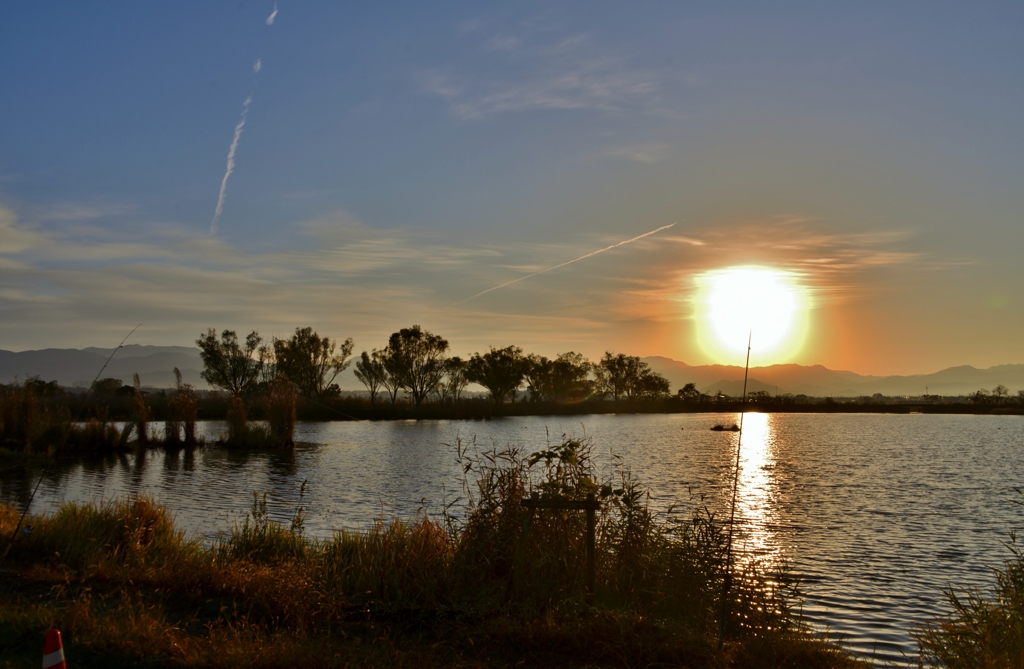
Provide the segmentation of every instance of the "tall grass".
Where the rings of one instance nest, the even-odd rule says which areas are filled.
[[[31,451],[33,439],[40,433],[40,412],[37,399],[30,385],[27,381],[23,384],[15,383],[5,387],[0,392],[0,418],[3,422],[1,434],[3,448]]]
[[[176,367],[175,371],[178,381],[176,389],[171,395],[167,403],[167,417],[165,421],[164,444],[170,446],[179,444],[192,445],[196,444],[195,426],[197,418],[198,408],[195,392],[191,385],[180,383],[180,373]]]
[[[230,448],[249,449],[286,448],[294,445],[293,438],[295,419],[295,397],[290,383],[282,379],[283,384],[288,384],[288,389],[282,389],[276,380],[267,399],[268,424],[252,423],[248,420],[249,409],[241,397],[233,397],[226,416],[228,429],[228,435],[224,445]]]
[[[52,610],[53,621],[63,618],[95,639],[114,639],[109,629],[129,629],[136,619],[162,648],[170,637],[195,665],[223,666],[243,639],[266,650],[232,666],[271,666],[285,657],[300,658],[299,647],[340,648],[338,659],[290,660],[311,666],[424,664],[454,666],[514,665],[525,661],[537,665],[821,666],[855,666],[839,649],[807,634],[792,611],[792,594],[778,587],[761,568],[748,568],[729,608],[733,615],[724,656],[715,653],[717,599],[724,567],[724,527],[704,511],[659,517],[647,507],[648,493],[624,470],[608,480],[599,480],[586,442],[567,440],[554,448],[527,456],[514,448],[471,458],[462,453],[470,498],[463,520],[447,515],[437,520],[422,512],[410,520],[380,519],[363,532],[340,531],[323,540],[305,538],[301,502],[290,524],[271,521],[265,495],[254,494],[249,516],[222,541],[206,545],[175,530],[166,510],[142,497],[96,505],[65,504],[54,515],[31,517],[32,532],[15,543],[8,562],[40,582],[57,583],[70,594],[91,587],[89,598],[104,592],[107,623],[84,623],[69,603]],[[583,580],[583,521],[579,512],[539,511],[525,534],[522,498],[535,490],[542,498],[577,499],[592,491],[605,502],[598,524],[598,584],[595,606],[587,605]],[[0,541],[6,541],[18,518],[10,506],[0,508]],[[111,640],[103,653],[124,648]]]
[[[149,440],[149,435],[148,426],[150,415],[150,408],[146,402],[145,397],[141,389],[140,375],[136,372],[133,376],[134,386],[134,392],[132,396],[133,416],[133,421],[135,425],[136,439],[137,443],[144,446],[148,444]]]
[[[294,384],[283,375],[278,375],[270,385],[266,400],[266,417],[272,439],[281,446],[290,447],[294,445],[293,441],[296,418],[296,392]]]
[[[67,407],[63,405],[42,405],[34,390],[34,383],[30,380],[20,384],[11,384],[0,391],[0,447],[10,452],[25,454],[51,454],[63,446],[64,451],[78,453],[106,453],[124,447],[127,436],[108,421],[104,412],[82,425],[75,425],[71,421]]]
[[[1001,569],[995,570],[996,584],[993,596],[987,597],[976,591],[949,589],[945,594],[952,609],[951,614],[919,629],[915,635],[921,651],[921,663],[926,666],[953,669],[1024,668],[1024,552],[1017,543],[1015,534],[1011,533],[1008,547],[1012,555]]]

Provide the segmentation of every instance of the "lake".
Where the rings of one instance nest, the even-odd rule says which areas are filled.
[[[976,416],[748,413],[745,417],[737,514],[744,530],[735,547],[743,553],[784,560],[803,583],[805,617],[819,629],[828,628],[864,656],[898,662],[917,652],[909,630],[946,610],[943,591],[949,586],[992,588],[992,570],[1010,556],[1003,544],[1011,530],[1024,528],[1024,511],[1014,487],[1024,485],[1024,416]],[[587,435],[603,472],[610,475],[618,458],[651,490],[654,509],[689,508],[700,499],[721,517],[727,515],[738,434],[710,431],[713,424],[737,422],[737,413],[504,418],[487,421],[429,421],[299,423],[294,453],[238,453],[215,447],[175,453],[154,452],[76,463],[47,473],[32,511],[50,511],[63,501],[91,501],[138,493],[150,495],[174,510],[177,526],[215,538],[246,516],[253,491],[266,492],[272,516],[287,523],[299,504],[300,485],[308,481],[302,505],[308,509],[307,533],[325,537],[335,528],[363,528],[379,516],[410,516],[422,508],[434,514],[463,496],[455,447],[458,440],[471,452],[514,445],[531,452],[559,442],[563,434]],[[37,474],[7,470],[0,478],[0,500],[24,504]],[[213,439],[225,429],[221,422],[201,423],[201,431]]]

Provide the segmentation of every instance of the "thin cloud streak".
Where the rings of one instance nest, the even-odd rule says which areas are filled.
[[[273,10],[266,20],[266,24],[269,26],[273,24],[278,13],[277,3],[275,2]]]
[[[243,103],[243,111],[234,132],[234,136],[228,152],[226,170],[220,189],[214,216],[212,220],[209,234],[212,235],[216,234],[218,221],[223,211],[227,182],[235,167],[235,162],[234,158],[245,123],[250,104],[252,100],[252,94]]]
[[[254,71],[254,73],[259,73],[259,72],[261,68],[261,58],[258,58],[253,67]]]
[[[467,302],[494,291],[525,280],[566,266],[594,256],[599,254],[636,241],[655,234],[672,227],[676,224],[672,223],[630,239],[622,241],[563,263],[504,283],[485,290],[455,303],[451,306],[453,306]]]

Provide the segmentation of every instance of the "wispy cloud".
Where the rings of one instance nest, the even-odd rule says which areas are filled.
[[[110,327],[145,320],[150,342],[187,343],[206,327],[258,327],[267,334],[285,334],[298,325],[310,324],[333,336],[355,336],[360,346],[379,346],[390,332],[415,321],[446,335],[463,354],[494,344],[512,343],[539,347],[546,354],[575,347],[607,330],[602,309],[573,311],[566,305],[594,291],[578,292],[588,280],[615,281],[609,269],[621,266],[631,253],[588,266],[554,291],[552,285],[538,282],[531,294],[544,297],[524,312],[503,299],[488,300],[486,324],[481,323],[479,309],[451,306],[470,286],[479,285],[504,265],[526,268],[532,258],[537,273],[567,264],[556,259],[570,257],[572,263],[627,243],[643,244],[650,233],[573,257],[581,245],[595,247],[592,234],[559,243],[476,244],[420,230],[371,228],[341,213],[298,226],[306,247],[267,253],[249,253],[218,238],[196,234],[183,227],[142,226],[127,239],[119,232],[99,230],[81,238],[75,227],[41,231],[16,220],[11,210],[0,210],[0,310],[8,317],[0,320],[0,339],[9,348],[99,345]],[[77,324],[74,334],[56,326],[70,320]],[[39,332],[51,333],[44,343]],[[522,291],[508,296],[519,300]]]
[[[277,3],[275,2],[272,13],[267,17],[266,22],[267,26],[273,25],[274,22],[278,13]]]
[[[243,129],[245,125],[247,115],[252,99],[251,93],[243,104],[243,110],[239,121],[235,128],[233,139],[229,148],[226,164],[226,171],[223,178],[214,215],[212,219],[209,233],[211,236],[216,234],[218,221],[222,214],[228,180],[235,168],[235,155]]]
[[[450,112],[462,120],[479,120],[496,114],[548,110],[574,110],[589,109],[617,113],[628,106],[652,101],[657,88],[654,74],[630,67],[626,59],[599,49],[584,35],[565,37],[553,43],[540,44],[515,35],[501,33],[488,36],[478,45],[482,51],[505,61],[490,71],[503,74],[481,76],[439,68],[429,69],[419,75],[420,84],[426,92],[448,99]],[[483,22],[473,22],[468,28],[465,23],[460,29],[462,33],[480,37],[485,32]]]
[[[504,35],[496,35],[489,40],[488,44],[491,49],[497,51],[506,51],[514,49],[521,44],[521,40],[515,37]]]
[[[253,66],[254,73],[259,73],[261,68],[261,58],[258,58],[255,62]]]
[[[38,247],[45,243],[46,239],[41,233],[24,226],[17,225],[15,215],[13,211],[0,205],[0,255],[7,255],[18,254],[30,249]]]
[[[78,222],[125,215],[136,210],[135,204],[125,203],[81,202],[67,202],[32,208],[31,213],[33,218],[41,221],[64,222]]]
[[[652,164],[662,162],[667,159],[670,145],[662,143],[645,143],[612,148],[607,150],[608,155],[621,157],[634,162],[646,164]]]
[[[564,262],[503,283],[475,294],[456,303],[460,304],[477,298],[489,293],[514,284],[564,267],[614,249],[640,240],[672,227],[676,224],[672,223],[658,228],[630,239],[624,240]]]
[[[452,113],[463,120],[476,120],[499,113],[547,110],[573,110],[590,109],[612,112],[620,111],[624,104],[653,93],[655,89],[653,81],[645,75],[612,66],[605,58],[577,63],[570,67],[522,81],[479,82],[469,92],[461,93],[451,106]]]

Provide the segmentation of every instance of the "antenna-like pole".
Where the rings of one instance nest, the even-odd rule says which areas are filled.
[[[746,356],[742,403],[737,446],[732,496],[726,559],[725,564],[725,577],[723,581],[719,627],[718,650],[721,651],[724,640],[724,633],[727,610],[728,593],[731,583],[731,556],[733,540],[733,531],[735,514],[743,430],[743,425],[747,395],[747,386],[752,336],[752,329],[748,334],[748,346]]]

